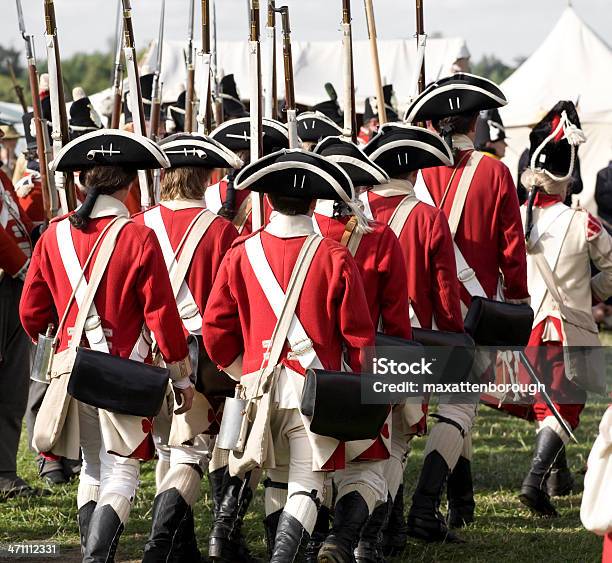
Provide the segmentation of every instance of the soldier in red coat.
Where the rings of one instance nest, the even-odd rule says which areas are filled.
[[[240,234],[249,234],[252,230],[251,205],[251,196],[248,190],[237,191],[234,187],[234,179],[238,171],[233,169],[228,175],[223,178],[217,183],[209,186],[205,193],[207,209],[232,221]],[[211,138],[237,154],[242,161],[246,163],[250,161],[250,120],[247,116],[224,122],[211,133]],[[288,148],[289,144],[288,132],[285,125],[275,120],[263,118],[263,154],[266,155],[283,148]]]
[[[452,163],[451,150],[438,135],[421,127],[393,124],[382,125],[378,135],[365,147],[365,152],[391,176],[391,183],[375,187],[361,195],[367,213],[390,226],[398,238],[407,266],[407,284],[410,301],[410,313],[413,326],[452,332],[463,332],[463,327],[452,239],[446,218],[441,211],[417,199],[413,187],[418,170]],[[395,501],[387,531],[385,549],[389,554],[403,551],[407,537],[407,528],[404,517],[402,476],[404,464],[398,465],[389,489]],[[441,464],[439,472],[434,464],[422,472],[415,495],[430,507],[439,503],[438,490],[444,483],[440,474],[445,468]],[[398,437],[396,458],[405,461],[410,438],[423,429],[417,429]],[[428,514],[431,518],[430,526],[440,535],[447,535],[445,523],[437,517],[437,513]],[[438,415],[444,416],[448,406],[440,405]]]
[[[236,155],[210,138],[193,134],[176,134],[165,139],[160,145],[172,166],[164,172],[161,184],[160,203],[134,217],[135,223],[147,225],[154,231],[160,244],[171,280],[185,335],[189,338],[197,356],[202,344],[202,316],[221,262],[238,233],[231,223],[207,210],[204,201],[204,192],[209,183],[212,171],[217,168],[240,168],[243,164]],[[201,480],[211,446],[210,433],[217,433],[220,401],[207,398],[197,390],[192,409],[187,413],[179,415],[168,413],[171,420],[169,431],[157,444],[159,457],[168,461],[169,469],[165,476],[161,476],[153,506],[152,529],[144,550],[143,562],[166,561],[172,551],[172,557],[187,561],[200,559],[195,534],[192,508],[198,496]],[[227,469],[226,465],[212,469],[209,476],[213,499],[218,498]]]
[[[222,266],[204,315],[203,331],[206,347],[212,359],[238,379],[245,388],[247,397],[256,394],[267,352],[279,349],[270,339],[283,306],[288,283],[304,244],[313,245],[314,254],[300,291],[293,319],[283,339],[289,341],[265,372],[277,377],[270,414],[271,444],[276,466],[263,462],[273,483],[286,483],[286,493],[276,496],[271,488],[266,489],[266,532],[271,562],[278,563],[293,560],[302,541],[306,541],[313,530],[327,472],[345,468],[345,452],[341,442],[309,432],[309,420],[298,411],[305,370],[310,367],[340,371],[344,349],[347,363],[355,373],[361,370],[361,349],[374,343],[374,328],[368,315],[362,315],[368,307],[359,270],[347,249],[330,239],[322,239],[314,233],[312,218],[316,198],[353,200],[353,188],[349,178],[338,166],[322,157],[301,151],[279,151],[248,166],[236,178],[237,189],[266,190],[274,211],[266,228],[237,241]],[[334,522],[352,542],[371,511],[376,494],[366,483],[349,485],[350,475],[340,482]],[[260,435],[251,430],[246,447]],[[235,459],[230,453],[230,470]]]
[[[34,490],[22,479],[17,474],[16,460],[23,418],[26,408],[29,383],[29,342],[19,320],[18,306],[26,273],[29,265],[32,252],[32,223],[21,207],[10,180],[4,171],[0,170],[0,424],[3,433],[0,439],[0,497],[6,498],[11,496],[32,494]]]
[[[129,221],[120,231],[107,267],[101,278],[85,324],[84,339],[70,337],[77,318],[78,304],[83,302],[85,285],[93,282],[90,277],[96,260],[96,243],[119,218],[129,216],[124,202],[131,184],[137,179],[137,169],[167,167],[168,161],[158,147],[148,139],[124,132],[106,130],[85,135],[65,146],[52,165],[53,169],[65,171],[81,170],[81,183],[87,188],[87,198],[79,210],[52,222],[36,246],[26,280],[19,314],[26,331],[34,341],[53,323],[58,329],[56,355],[80,345],[120,357],[142,362],[149,354],[144,327],[153,332],[161,355],[169,368],[174,390],[181,405],[179,412],[190,409],[193,396],[187,345],[160,247],[153,230]],[[51,454],[74,450],[80,443],[83,459],[77,498],[84,561],[89,563],[107,561],[112,558],[129,513],[138,482],[139,461],[153,457],[150,419],[136,416],[120,415],[82,403],[76,403],[76,409],[71,408],[57,440],[51,443]],[[44,400],[38,416],[39,420],[57,405]]]
[[[508,168],[501,162],[474,150],[475,129],[479,111],[501,107],[507,103],[503,94],[492,81],[468,74],[459,73],[433,83],[408,107],[405,118],[409,122],[430,122],[453,150],[454,164],[426,169],[414,185],[417,197],[441,209],[447,217],[452,236],[463,312],[467,310],[473,295],[519,303],[529,302],[525,248],[516,190]],[[434,464],[440,477],[440,493],[446,476],[450,473],[448,490],[451,526],[460,526],[473,520],[474,506],[470,462],[472,455],[470,432],[476,412],[477,400],[474,396],[474,403],[445,405],[445,412],[431,431],[426,450],[426,460],[422,475]],[[427,508],[415,494],[409,520],[412,534],[427,539],[444,539],[444,525],[437,531],[429,526],[434,519],[435,506]]]

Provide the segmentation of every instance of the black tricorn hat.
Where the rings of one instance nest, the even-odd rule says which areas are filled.
[[[210,137],[214,139],[229,149],[233,151],[250,149],[250,117],[243,117],[224,122],[218,127],[212,131]],[[280,122],[272,119],[263,118],[263,154],[269,154],[280,149],[289,147],[289,135],[286,126]]]
[[[393,91],[393,85],[385,85],[383,88],[383,93],[388,122],[398,121],[399,117],[392,105]],[[378,108],[375,102],[376,108],[373,107],[372,102],[372,98],[366,98],[365,103],[365,108],[363,118],[363,122],[364,124],[373,119],[378,119]]]
[[[297,130],[299,138],[305,142],[318,142],[322,139],[329,136],[336,136],[342,133],[342,129],[336,125],[333,121],[322,113],[317,111],[299,113],[297,120]]]
[[[97,166],[123,166],[128,168],[140,170],[166,168],[171,164],[158,145],[146,137],[125,131],[110,129],[100,129],[83,135],[66,144],[49,166],[52,171],[75,171]]]
[[[452,151],[439,135],[424,128],[409,125],[397,124],[384,124],[379,130],[377,134],[364,148],[364,152],[373,161],[387,172],[392,178],[399,174],[436,166],[452,166],[453,162]]]
[[[483,150],[486,146],[487,142],[495,142],[505,140],[506,136],[505,129],[501,118],[498,109],[485,110],[481,111],[476,123],[476,127],[474,145],[477,150]]]
[[[348,175],[354,186],[370,186],[388,183],[390,179],[386,172],[369,158],[359,147],[349,140],[336,136],[324,138],[314,149],[314,152],[325,157],[339,165]]]
[[[529,157],[530,167],[542,170],[546,170],[556,176],[565,176],[572,173],[571,165],[572,145],[576,146],[584,141],[584,135],[574,144],[572,131],[580,130],[580,121],[574,103],[570,101],[559,101],[533,129],[530,134],[530,148]],[[551,136],[556,131],[555,135]]]
[[[507,104],[505,96],[495,83],[487,79],[467,73],[456,73],[456,74],[443,78],[429,85],[410,105],[405,114],[404,121],[411,123],[432,120],[437,120],[447,117],[501,107]]]
[[[222,100],[223,112],[226,119],[231,119],[243,117],[247,117],[249,114],[240,99],[233,73],[225,76],[221,80],[219,98]]]
[[[185,130],[186,97],[186,91],[183,91],[178,97],[176,102],[168,106],[168,115],[174,123],[176,132],[181,132]]]
[[[260,159],[244,167],[235,178],[234,187],[239,190],[246,189],[258,192],[271,193],[281,193],[285,195],[309,199],[326,199],[350,202],[354,197],[354,190],[352,182],[342,168],[330,160],[317,154],[300,149],[283,149]]]
[[[211,169],[218,168],[227,168],[240,169],[243,163],[237,155],[213,139],[209,137],[195,133],[177,133],[166,138],[158,144],[170,162],[170,167],[199,167]]]

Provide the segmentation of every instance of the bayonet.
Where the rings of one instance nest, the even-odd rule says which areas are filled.
[[[344,92],[344,128],[343,135],[355,142],[357,138],[354,77],[353,59],[352,40],[351,7],[350,0],[342,0],[343,10],[342,8],[343,54]]]
[[[189,0],[188,27],[188,41],[186,55],[187,78],[185,104],[185,123],[184,128],[185,132],[193,132],[193,117],[195,85],[194,45],[193,43],[194,35],[195,0]]]
[[[161,0],[161,8],[159,29],[157,45],[156,60],[156,65],[154,73],[152,88],[151,110],[149,136],[153,140],[158,140],[159,134],[162,94],[161,72],[162,66],[165,19],[165,0]]]

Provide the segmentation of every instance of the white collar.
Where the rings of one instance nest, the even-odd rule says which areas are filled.
[[[372,187],[371,191],[377,195],[384,197],[391,197],[401,195],[407,196],[414,194],[413,184],[407,180],[392,178],[389,183]]]
[[[474,145],[472,140],[468,136],[464,134],[453,134],[452,137],[453,148],[461,151],[466,150],[470,150],[474,149]]]
[[[89,216],[93,219],[97,218],[113,216],[119,216],[128,217],[130,216],[129,211],[125,205],[120,200],[108,195],[99,195],[96,199],[92,211]]]
[[[292,216],[286,215],[273,211],[270,217],[270,220],[264,230],[268,233],[279,238],[290,238],[294,237],[307,236],[314,233],[313,220],[311,216],[307,215],[296,215]]]
[[[192,208],[206,208],[206,204],[204,200],[196,199],[177,199],[173,200],[166,200],[160,201],[160,204],[168,209],[175,211],[178,210]]]
[[[318,199],[316,205],[314,212],[328,217],[333,217],[334,211],[334,200],[328,200]]]

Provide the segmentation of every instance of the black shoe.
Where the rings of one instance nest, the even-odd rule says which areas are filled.
[[[224,493],[230,479],[228,466],[224,466],[208,473],[208,479],[210,487],[210,492],[212,503],[212,507],[213,519],[215,519],[222,501]]]
[[[274,548],[275,539],[278,527],[279,520],[282,512],[282,509],[274,512],[265,517],[264,522],[263,520],[266,539],[267,553],[267,557],[269,561],[271,559]]]
[[[402,553],[406,549],[408,534],[408,528],[404,512],[404,486],[402,482],[399,487],[394,500],[391,506],[388,521],[386,525],[383,529],[383,552],[385,556],[393,557]]]
[[[547,492],[550,497],[569,496],[573,491],[575,483],[574,477],[568,467],[565,445],[558,454],[553,464],[547,479],[546,484]]]
[[[57,460],[48,460],[41,455],[38,458],[38,465],[39,477],[44,480],[49,484],[54,485],[66,484],[69,480],[65,474],[61,459]]]
[[[535,449],[530,470],[523,482],[519,496],[520,501],[538,515],[548,517],[553,517],[558,515],[546,489],[546,478],[558,454],[563,446],[563,442],[556,432],[550,428],[546,427],[539,431],[536,437]]]
[[[151,533],[145,545],[142,563],[165,563],[172,549],[174,540],[180,525],[187,514],[189,506],[176,488],[170,488],[157,495],[154,500]]]
[[[314,529],[306,546],[304,554],[304,563],[317,563],[318,554],[323,543],[329,534],[330,528],[330,509],[326,506],[321,506],[318,511],[317,518]]]
[[[189,506],[187,513],[181,522],[175,536],[172,546],[172,550],[168,559],[168,563],[199,563],[203,560],[197,545],[197,541],[195,533],[195,524],[192,510]]]
[[[50,493],[47,491],[31,487],[29,484],[19,477],[17,476],[12,478],[4,477],[0,477],[0,501],[18,497],[31,497],[44,496]]]
[[[449,476],[447,486],[447,493],[449,509],[448,514],[448,526],[451,528],[461,528],[474,522],[474,516],[475,506],[471,466],[470,460],[460,456],[456,466]]]
[[[442,493],[449,473],[449,468],[444,458],[438,451],[434,450],[425,458],[417,486],[412,498],[412,502],[407,521],[409,535],[427,542],[457,542],[461,541],[456,535],[449,531],[447,524],[440,510]]]
[[[387,524],[393,504],[389,496],[387,502],[377,507],[368,519],[361,533],[360,539],[354,554],[357,563],[385,563],[385,558],[383,552],[382,539],[383,541],[383,530]]]
[[[81,470],[82,462],[81,460],[73,460],[65,458],[61,458],[61,462],[64,474],[67,480],[69,481],[79,476]]]
[[[243,520],[253,496],[252,490],[249,484],[249,475],[244,481],[237,477],[229,477],[209,538],[209,558],[215,561],[231,563],[247,563],[254,560],[242,535],[242,528]]]
[[[107,504],[96,508],[91,516],[84,554],[82,563],[110,563],[114,562],[114,558],[120,537],[123,531],[124,527],[112,506]]]
[[[305,546],[309,539],[309,535],[298,520],[289,513],[283,511],[280,515],[272,555],[270,559],[270,563],[291,563],[295,561],[301,561],[300,552]]]
[[[86,541],[87,539],[90,521],[94,511],[97,505],[97,501],[90,500],[78,510],[78,521],[80,538],[81,552],[84,556]]]
[[[318,556],[318,563],[355,563],[354,550],[358,542],[362,530],[369,516],[368,506],[362,496],[357,491],[353,491],[338,500],[335,506],[333,523],[331,532],[320,549]]]

